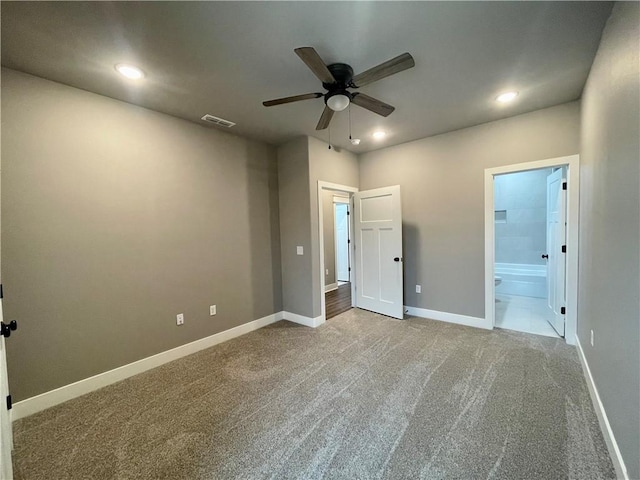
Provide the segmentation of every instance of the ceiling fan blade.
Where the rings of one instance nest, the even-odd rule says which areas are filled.
[[[385,117],[391,114],[396,108],[381,101],[369,96],[362,93],[354,93],[352,97],[352,103]]]
[[[302,47],[294,49],[295,52],[302,60],[323,83],[330,84],[336,83],[335,79],[320,56],[313,47]]]
[[[316,127],[316,130],[322,130],[327,128],[333,116],[334,112],[334,111],[327,106],[325,106],[324,110]]]
[[[321,93],[310,93],[306,94],[281,98],[263,102],[263,105],[267,107],[305,100],[318,98],[324,95]]]
[[[357,87],[361,87],[394,74],[413,67],[415,66],[415,62],[412,56],[408,53],[404,53],[396,57],[355,76],[352,81],[353,85]]]

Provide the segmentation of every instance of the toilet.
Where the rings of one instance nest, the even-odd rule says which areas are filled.
[[[494,278],[495,284],[495,286],[497,286],[501,284],[502,280],[503,279],[499,276],[495,276]]]

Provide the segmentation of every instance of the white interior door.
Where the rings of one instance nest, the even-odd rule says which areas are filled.
[[[5,479],[13,479],[12,471],[11,454],[13,446],[12,428],[9,411],[6,405],[5,400],[9,394],[6,363],[5,344],[5,338],[0,334],[0,478]],[[2,308],[2,301],[0,297],[0,321],[3,321]]]
[[[356,257],[356,306],[399,319],[403,319],[403,277],[402,254],[402,224],[400,190],[398,185],[371,190],[354,194],[355,253]]]
[[[547,177],[547,288],[548,306],[550,310],[549,321],[561,337],[565,335],[565,315],[561,312],[565,305],[565,284],[566,256],[562,249],[566,242],[566,191],[561,187],[565,181],[563,168],[560,168]]]
[[[349,232],[348,211],[349,205],[346,203],[334,203],[335,215],[335,238],[336,266],[336,281],[350,281],[349,262]]]

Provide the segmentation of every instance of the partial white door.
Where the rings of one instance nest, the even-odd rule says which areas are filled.
[[[335,241],[336,263],[336,281],[350,281],[349,263],[349,232],[348,211],[349,205],[346,203],[336,203],[334,207],[335,209]]]
[[[402,224],[400,186],[392,186],[356,193],[354,197],[354,209],[356,272],[356,306],[399,319],[403,319],[403,277],[402,254]]]
[[[566,190],[563,190],[563,184],[566,180],[564,176],[564,169],[560,168],[547,177],[547,288],[548,306],[550,310],[548,320],[560,336],[565,336],[565,316],[562,312],[566,304],[565,292],[566,255],[561,251],[566,243]]]
[[[0,335],[0,478],[5,479],[13,479],[12,471],[11,454],[13,447],[12,427],[9,412],[5,403],[5,400],[9,394],[6,363],[5,344],[5,340],[4,336]],[[0,298],[0,322],[3,321],[2,308],[2,301]]]

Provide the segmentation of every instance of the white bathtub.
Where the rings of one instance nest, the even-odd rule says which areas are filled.
[[[503,263],[495,263],[495,276],[502,278],[501,283],[495,287],[495,292],[498,294],[518,295],[523,296],[543,298],[547,298],[547,288],[546,281],[547,269],[546,265],[517,264]]]

